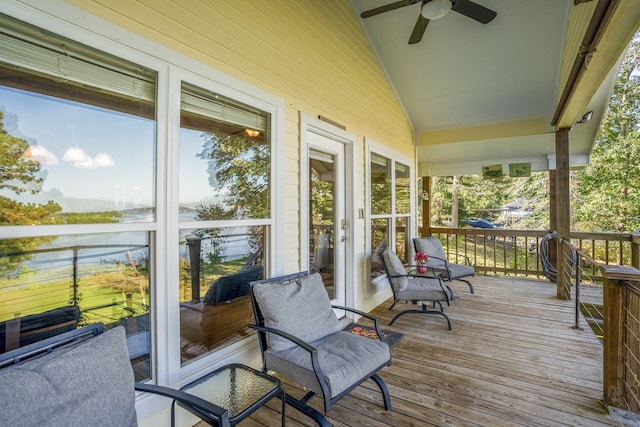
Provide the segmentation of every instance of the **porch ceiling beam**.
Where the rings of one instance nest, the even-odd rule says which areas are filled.
[[[584,36],[570,73],[564,86],[551,122],[557,128],[571,128],[582,115],[588,103],[602,83],[621,55],[638,28],[640,20],[640,10],[635,0],[599,0],[593,14]]]

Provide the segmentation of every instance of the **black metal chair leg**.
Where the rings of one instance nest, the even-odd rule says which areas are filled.
[[[443,316],[447,321],[449,330],[452,330],[452,328],[450,320],[446,314],[444,312],[432,310],[428,310],[424,309],[423,310],[409,309],[411,310],[406,310],[399,313],[390,321],[389,325],[391,326],[400,316],[411,313],[424,314],[437,314]]]
[[[376,374],[375,374],[370,377],[377,383],[379,387],[383,396],[385,408],[387,411],[391,410],[391,403],[389,394],[388,389],[385,382]]]
[[[311,418],[321,427],[331,427],[331,425],[324,415],[310,406],[291,396],[287,394],[286,397],[286,402],[293,407]]]
[[[473,286],[468,280],[462,279],[457,279],[464,282],[468,285],[470,289],[470,293],[473,294],[475,293],[474,290]]]

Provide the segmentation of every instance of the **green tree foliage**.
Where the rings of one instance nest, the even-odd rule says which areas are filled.
[[[4,113],[0,110],[0,189],[4,194],[11,193],[17,194],[26,193],[36,194],[40,191],[44,178],[40,170],[41,166],[38,162],[25,158],[24,154],[29,147],[29,143],[24,139],[9,135],[4,126]],[[50,224],[55,222],[54,216],[62,209],[57,203],[50,201],[43,205],[22,203],[0,194],[0,225],[27,225]],[[51,238],[33,238],[29,239],[10,239],[0,240],[0,274],[5,275],[15,272],[20,268],[20,264],[31,257],[24,252],[35,249],[41,245],[51,241]]]
[[[253,218],[266,218],[270,216],[270,145],[268,140],[257,139],[245,137],[243,133],[235,135],[226,135],[218,133],[203,133],[203,150],[196,156],[208,161],[209,183],[214,188],[221,188],[225,190],[226,204],[232,209],[234,217]],[[225,219],[223,218],[208,218],[212,219]]]
[[[321,225],[332,225],[334,221],[333,211],[334,193],[333,182],[323,180],[317,170],[312,167],[310,176],[311,182],[311,199],[313,202],[311,205],[311,210],[312,224],[316,226]]]
[[[592,153],[591,166],[579,174],[578,201],[576,208],[576,228],[588,231],[630,232],[640,227],[640,36],[636,35],[632,41],[623,62]]]

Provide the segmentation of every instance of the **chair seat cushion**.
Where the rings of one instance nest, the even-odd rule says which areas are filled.
[[[50,353],[19,364],[0,369],[0,400],[3,412],[1,425],[16,427],[23,426],[136,426],[134,376],[126,344],[124,327],[117,327],[86,341],[70,347],[57,349]]]
[[[319,340],[310,343],[317,351],[320,366],[324,375],[332,397],[337,395],[372,375],[381,367],[390,363],[390,350],[387,344],[381,341],[357,335],[342,331],[338,331]],[[268,369],[272,369],[290,378],[297,378],[306,384],[299,384],[309,388],[317,393],[321,393],[312,367],[310,353],[301,348],[297,347],[279,352],[269,352],[265,354]]]
[[[450,276],[450,280],[454,280],[458,278],[469,277],[474,276],[475,272],[474,267],[470,265],[460,264],[455,264],[449,263]]]
[[[440,285],[440,281],[438,279],[424,278],[414,278],[412,277],[408,279],[408,286],[402,291],[397,294],[397,299],[403,301],[447,301],[447,295]]]
[[[314,273],[299,279],[284,283],[275,282],[259,283],[254,286],[253,293],[263,315],[265,326],[286,332],[306,342],[314,341],[331,334],[341,329],[339,322],[332,308],[331,303],[319,273]],[[291,341],[273,334],[267,334],[269,349],[275,352],[285,350],[297,345]]]

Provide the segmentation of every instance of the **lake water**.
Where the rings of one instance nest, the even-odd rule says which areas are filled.
[[[148,232],[122,232],[116,233],[69,235],[56,237],[52,242],[39,246],[38,251],[50,249],[50,251],[33,254],[30,259],[24,263],[26,267],[33,270],[53,269],[72,265],[75,256],[79,264],[114,264],[128,262],[130,258],[143,262],[148,258]],[[218,240],[221,245],[220,255],[223,262],[230,261],[244,257],[250,252],[248,227],[230,227],[224,229],[225,235]],[[210,254],[214,253],[215,249],[210,238],[203,238],[201,242],[201,252],[204,259]],[[143,222],[147,214],[136,214],[122,218],[122,222]],[[189,258],[188,251],[183,235],[181,235],[179,251],[181,257]],[[180,221],[189,221],[194,219],[193,214],[185,213],[180,216]]]

